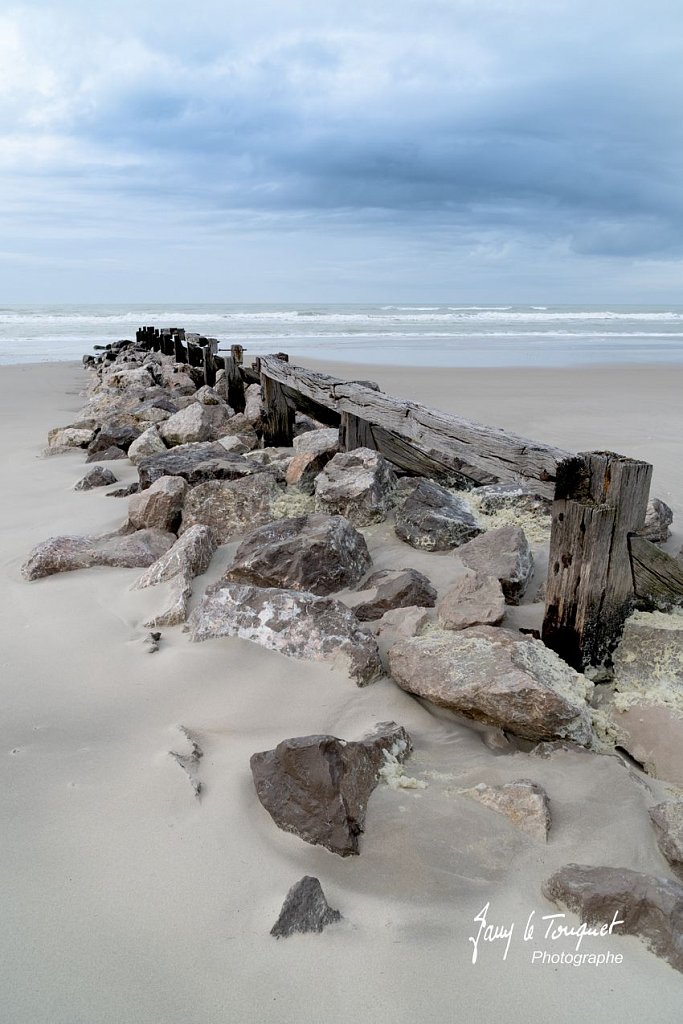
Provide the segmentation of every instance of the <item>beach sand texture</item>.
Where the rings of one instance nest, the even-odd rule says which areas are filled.
[[[681,1019],[682,976],[632,938],[585,939],[581,951],[623,953],[623,963],[604,967],[531,965],[532,948],[552,949],[552,944],[522,940],[527,917],[558,912],[541,894],[541,882],[567,862],[618,866],[668,876],[648,816],[648,808],[672,793],[667,785],[634,772],[617,758],[565,750],[546,758],[489,749],[479,734],[411,698],[386,678],[359,690],[345,673],[319,663],[297,662],[235,638],[190,644],[180,627],[164,629],[159,652],[149,657],[143,624],[160,602],[155,589],[131,591],[137,569],[92,568],[26,583],[19,570],[29,551],[49,535],[114,531],[125,518],[127,501],[106,496],[107,487],[82,494],[72,489],[85,470],[82,451],[41,458],[49,428],[71,422],[82,405],[86,373],[74,363],[1,368],[2,463],[1,552],[1,840],[0,1020],[13,1024],[185,1024],[339,1021],[405,1022],[582,1020],[670,1024]],[[321,370],[378,381],[384,390],[572,450],[611,449],[654,463],[653,493],[672,506],[675,518],[667,550],[677,551],[683,541],[683,483],[680,470],[683,366],[546,370],[426,370],[318,365]],[[409,729],[416,749],[405,770],[428,785],[416,790],[378,786],[370,800],[360,856],[343,859],[277,829],[255,795],[248,758],[288,737],[324,732],[355,740],[378,722],[392,719]],[[458,790],[530,777],[550,794],[553,824],[546,847]],[[269,935],[288,889],[305,874],[319,877],[328,901],[344,918],[321,934],[276,940]],[[413,551],[385,523],[365,531],[376,568],[407,564],[425,572],[442,591],[453,578],[452,555]],[[500,941],[482,949],[472,965],[475,917],[488,902],[491,922],[516,925],[506,960]],[[188,729],[201,745],[201,801],[170,751],[182,752]],[[538,627],[543,606],[526,602],[505,623]],[[234,552],[234,543],[219,549],[203,582],[218,579]],[[123,485],[137,478],[135,468],[126,460],[109,463]],[[529,600],[544,577],[541,557]]]

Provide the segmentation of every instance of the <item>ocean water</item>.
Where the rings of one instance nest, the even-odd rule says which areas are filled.
[[[587,364],[683,362],[683,306],[539,306],[446,304],[312,305],[294,303],[282,305],[104,305],[0,307],[0,364],[49,361],[78,360],[95,345],[134,336],[137,326],[180,327],[219,339],[219,351],[237,342],[243,345],[248,357],[284,350],[294,357],[381,364],[480,367],[521,366],[566,366]]]

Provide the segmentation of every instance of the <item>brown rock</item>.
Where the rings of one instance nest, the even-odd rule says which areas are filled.
[[[421,480],[414,486],[410,483],[404,486],[409,494],[406,499],[396,510],[395,531],[399,538],[415,548],[432,551],[454,549],[480,534],[481,530],[465,500],[452,494],[444,488],[428,480]]]
[[[121,448],[114,446],[110,446],[104,450],[92,452],[86,458],[86,463],[119,460],[127,458],[126,452]]]
[[[288,485],[297,485],[302,492],[310,495],[314,495],[316,479],[333,456],[331,451],[314,452],[309,450],[295,453],[288,463],[285,478]]]
[[[168,551],[152,564],[133,585],[131,589],[142,589],[153,586],[177,576],[189,580],[206,572],[216,548],[216,542],[213,533],[208,527],[197,524],[187,529]]]
[[[132,442],[128,451],[128,456],[132,463],[137,466],[142,460],[156,455],[165,453],[167,449],[155,426],[151,426],[140,434],[136,440]]]
[[[129,534],[109,534],[98,537],[84,536],[60,536],[51,538],[35,547],[21,570],[24,577],[29,580],[39,579],[57,573],[95,566],[130,567],[148,567],[171,547],[175,539],[173,534],[154,529],[145,529]]]
[[[175,532],[179,526],[181,512],[188,486],[185,480],[180,477],[169,476],[159,478],[147,489],[134,494],[129,500],[128,513],[129,522],[137,529],[149,527]]]
[[[507,604],[518,604],[526,589],[533,572],[533,557],[526,536],[520,527],[508,525],[487,532],[463,545],[458,552],[459,557],[466,566],[477,571],[483,575],[496,577],[500,581]]]
[[[492,786],[482,783],[469,789],[461,790],[462,794],[507,817],[513,825],[533,838],[546,843],[551,821],[548,795],[542,787],[532,781],[523,779],[497,786]]]
[[[268,523],[273,519],[272,506],[282,492],[273,475],[265,472],[235,481],[213,480],[198,485],[189,491],[183,508],[181,532],[196,524],[200,523],[211,528],[218,543],[226,543],[247,530]]]
[[[396,483],[396,477],[390,465],[379,452],[365,448],[359,448],[349,452],[341,452],[333,456],[315,480],[316,509],[330,514],[343,515],[357,526],[367,526],[385,519],[391,505],[391,496]]]
[[[48,434],[48,447],[52,449],[61,448],[86,448],[91,442],[95,435],[95,430],[87,428],[79,428],[71,426],[51,429]]]
[[[362,583],[362,589],[346,601],[360,621],[368,621],[379,619],[387,610],[412,606],[431,607],[435,605],[437,593],[430,581],[425,575],[412,568],[405,569],[387,569],[376,571]]]
[[[500,625],[505,615],[505,600],[501,584],[495,576],[489,576],[469,570],[448,589],[440,601],[438,607],[438,619],[443,628],[453,630],[460,630],[476,625]]]
[[[74,485],[74,490],[81,491],[86,491],[98,487],[107,486],[117,482],[117,479],[111,471],[107,468],[99,466],[95,466],[85,474],[86,475]]]
[[[242,456],[228,453],[219,442],[206,442],[179,446],[155,456],[145,458],[137,464],[141,489],[145,489],[158,478],[164,476],[182,476],[192,487],[209,479],[236,479],[262,471],[260,466]]]
[[[293,446],[297,454],[305,452],[319,454],[324,452],[332,456],[339,451],[339,430],[335,428],[324,428],[320,429],[308,430],[300,434],[293,439]]]

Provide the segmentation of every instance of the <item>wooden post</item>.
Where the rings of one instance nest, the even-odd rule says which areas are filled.
[[[174,349],[174,356],[176,363],[181,363],[186,364],[188,360],[186,350],[182,340],[180,332],[178,332],[173,335]]]
[[[237,413],[245,412],[245,394],[244,383],[241,371],[241,367],[243,359],[243,349],[241,345],[231,345],[231,356],[225,358],[225,396],[229,406]]]
[[[295,412],[293,408],[288,404],[283,386],[278,382],[261,372],[261,383],[264,408],[262,441],[264,447],[293,446],[293,431]],[[284,353],[278,353],[278,358],[284,361],[288,361],[288,356]],[[260,359],[256,359],[255,366],[260,371]]]
[[[203,368],[205,384],[211,387],[214,386],[216,379],[216,372],[212,348],[209,343],[202,348]]]
[[[350,413],[342,412],[339,432],[340,450],[349,451],[362,447],[375,450],[377,448],[372,431],[372,425],[366,421]]]
[[[612,452],[582,453],[558,464],[553,510],[545,610],[542,635],[543,641],[579,672],[589,667],[609,667],[612,653],[620,638],[624,622],[633,607],[634,591],[628,542],[629,535],[643,528],[653,466]]]

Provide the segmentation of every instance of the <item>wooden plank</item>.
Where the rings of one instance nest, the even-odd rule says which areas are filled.
[[[639,598],[647,602],[656,608],[669,606],[683,603],[683,563],[673,557],[645,538],[632,534],[629,538],[629,547],[635,595]]]
[[[427,451],[439,452],[459,461],[463,474],[474,481],[489,480],[513,481],[520,475],[538,481],[539,492],[553,496],[557,464],[571,453],[520,437],[500,429],[475,423],[411,402],[392,397],[359,383],[345,381],[298,367],[269,356],[260,360],[261,373],[272,380],[338,413],[349,413],[374,425],[389,431]]]
[[[555,499],[553,509],[545,610],[542,634],[543,641],[576,669],[582,671],[589,666],[609,666],[612,652],[621,635],[624,622],[633,607],[634,592],[628,541],[629,534],[643,527],[648,498],[652,468],[649,464],[612,453],[581,453],[559,464]]]

